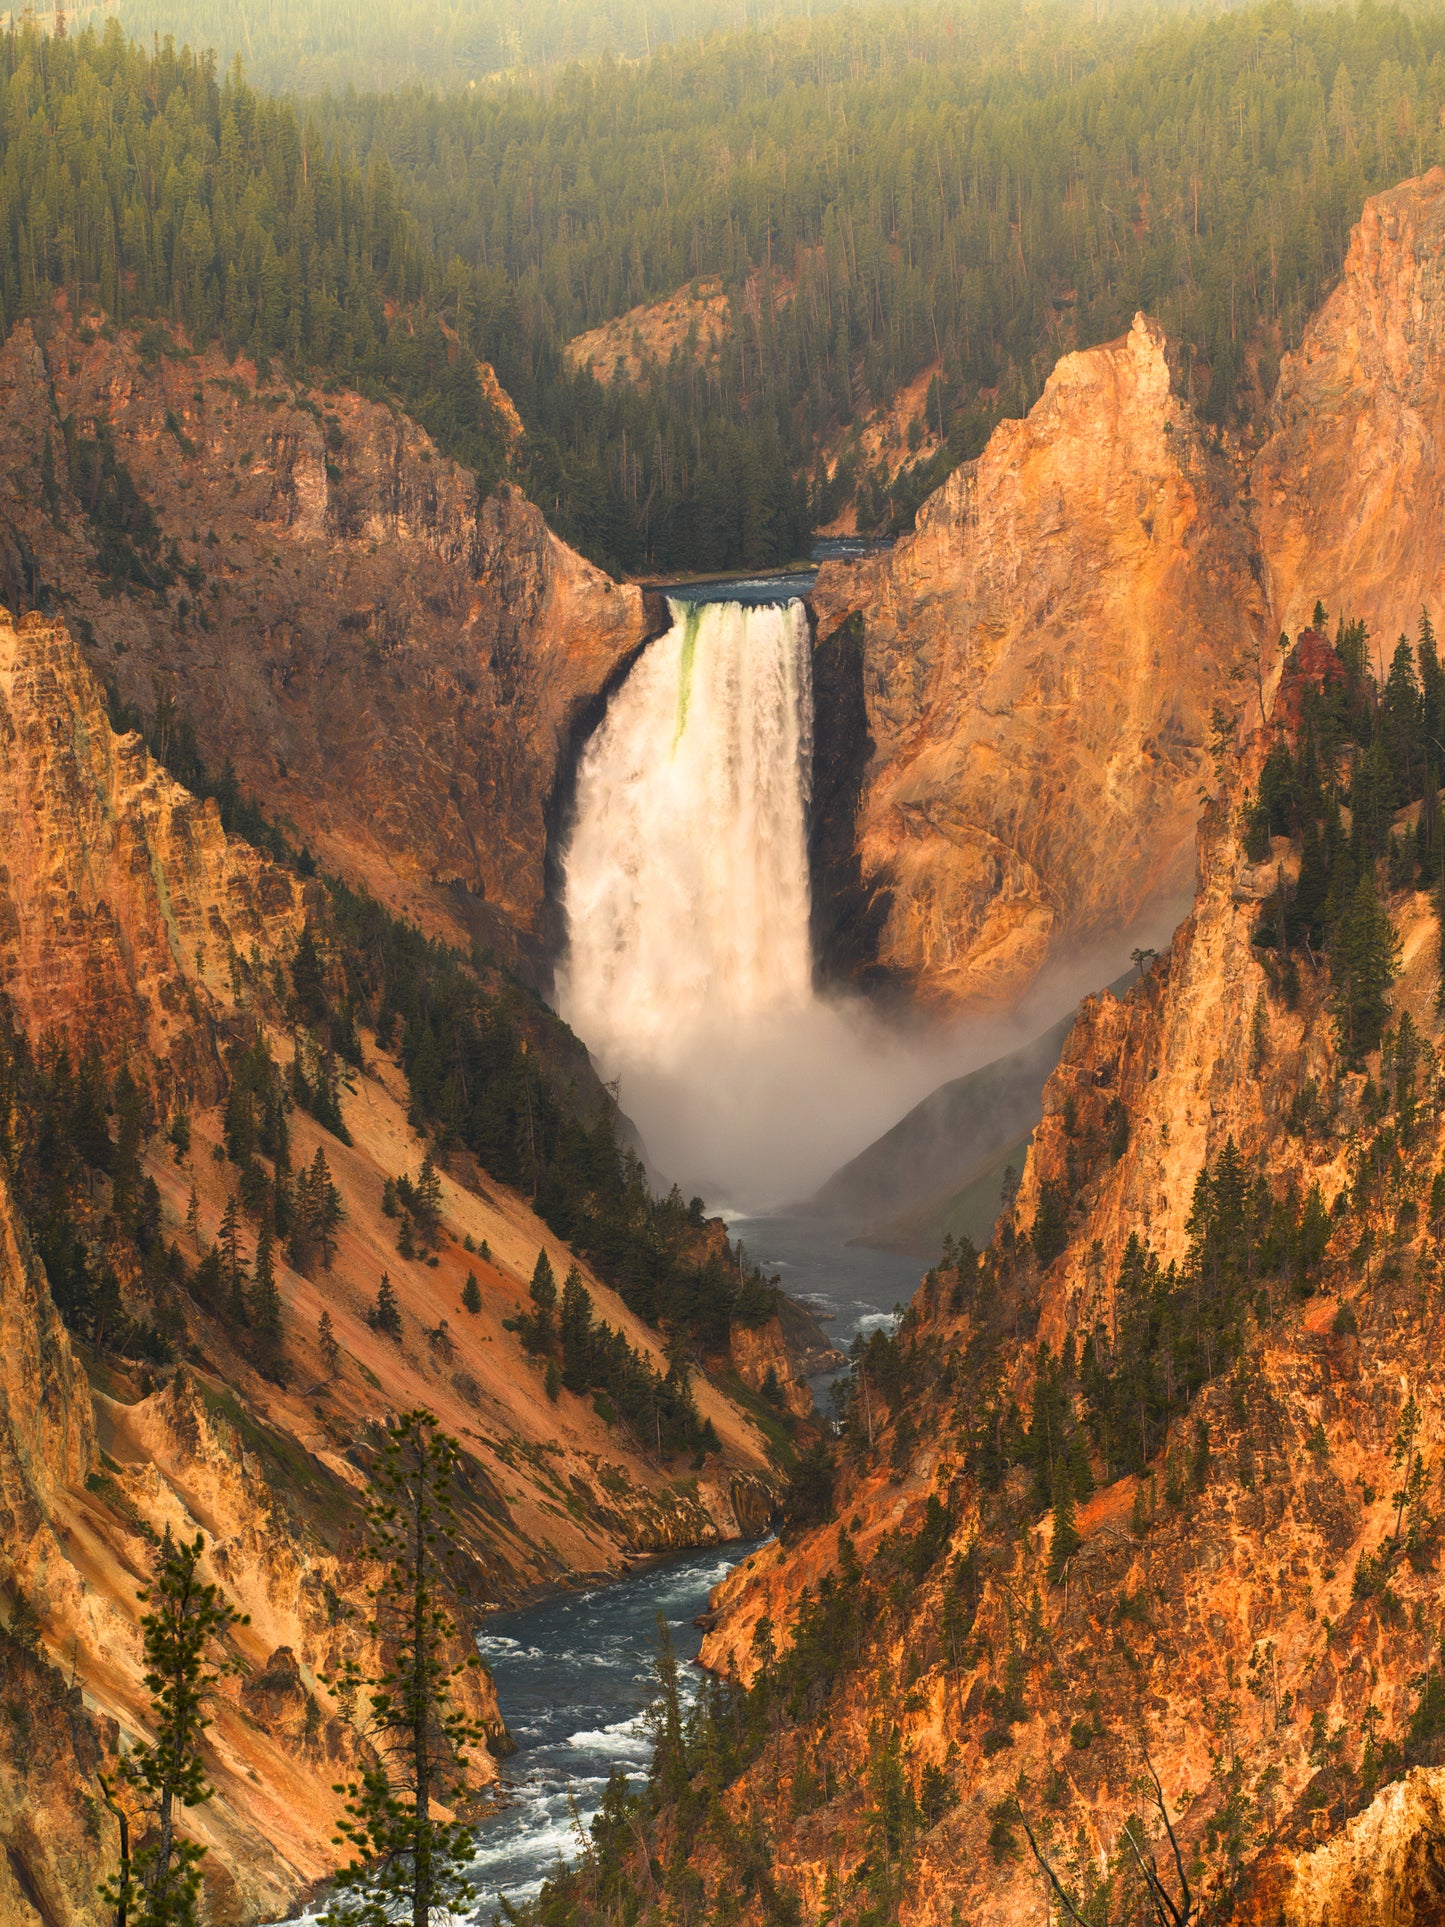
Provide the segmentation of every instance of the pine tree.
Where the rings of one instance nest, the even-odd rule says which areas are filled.
[[[480,1661],[454,1623],[447,1570],[456,1547],[453,1490],[461,1450],[426,1410],[413,1410],[391,1420],[367,1501],[368,1552],[381,1576],[372,1592],[368,1632],[388,1657],[381,1669],[368,1675],[352,1660],[338,1682],[345,1698],[365,1694],[368,1709],[361,1731],[375,1754],[375,1764],[346,1787],[346,1815],[337,1833],[354,1857],[338,1878],[338,1896],[322,1917],[325,1927],[384,1927],[405,1919],[413,1927],[436,1927],[465,1910],[475,1893],[466,1874],[472,1851],[470,1831],[462,1822],[439,1817],[437,1809],[457,1805],[470,1780],[469,1750],[485,1738],[483,1730],[457,1703],[457,1680]]]
[[[562,1353],[562,1384],[573,1393],[583,1393],[588,1387],[591,1365],[592,1301],[576,1265],[570,1268],[563,1288],[560,1322]]]
[[[149,1124],[147,1092],[135,1078],[127,1064],[122,1064],[115,1081],[116,1139],[111,1163],[112,1179],[112,1209],[117,1219],[127,1230],[135,1230],[141,1206],[142,1171],[140,1159]]]
[[[544,1247],[539,1251],[530,1286],[530,1295],[537,1309],[525,1326],[525,1338],[529,1351],[544,1355],[552,1351],[556,1342],[556,1325],[555,1310],[558,1295],[554,1272]]]
[[[325,1370],[329,1379],[335,1377],[339,1369],[341,1355],[329,1311],[323,1309],[318,1322],[318,1345]]]
[[[235,1326],[243,1327],[249,1323],[246,1286],[246,1268],[241,1255],[239,1236],[239,1216],[235,1197],[231,1196],[228,1200],[219,1231],[219,1244],[226,1295],[226,1315]]]
[[[555,1276],[547,1251],[543,1248],[539,1250],[530,1285],[530,1294],[535,1304],[544,1309],[551,1310],[557,1303],[557,1291]]]
[[[469,1313],[476,1314],[482,1310],[482,1301],[477,1279],[474,1272],[469,1271],[462,1293],[462,1305]]]
[[[1352,1064],[1360,1065],[1366,1056],[1379,1047],[1389,1013],[1387,995],[1398,965],[1399,943],[1388,915],[1378,898],[1370,865],[1366,863],[1336,929],[1331,943],[1331,964],[1334,989],[1334,1014],[1340,1042]]]
[[[251,1320],[257,1334],[258,1344],[264,1362],[273,1370],[280,1363],[284,1340],[281,1300],[275,1277],[272,1232],[269,1223],[263,1220],[258,1237],[253,1266],[253,1281],[250,1300]]]
[[[324,971],[311,921],[308,916],[291,963],[291,976],[298,1014],[305,1023],[319,1023],[326,1017],[326,1001]]]
[[[368,1316],[368,1322],[373,1328],[399,1339],[403,1330],[402,1315],[388,1273],[383,1272],[379,1283],[376,1301]]]
[[[415,1189],[411,1208],[423,1249],[434,1250],[439,1240],[441,1221],[441,1191],[440,1178],[429,1152],[424,1159]]]
[[[123,1761],[118,1778],[137,1801],[153,1832],[103,1893],[132,1927],[198,1927],[203,1846],[176,1838],[177,1807],[197,1807],[213,1795],[202,1757],[203,1734],[210,1723],[205,1708],[219,1678],[210,1654],[233,1626],[248,1623],[200,1573],[204,1539],[175,1544],[168,1534],[159,1549],[155,1581],[139,1598],[151,1608],[141,1619],[145,1665],[144,1684],[151,1697],[154,1742],[134,1746]]]
[[[1066,1459],[1061,1458],[1056,1464],[1053,1485],[1053,1519],[1048,1574],[1050,1582],[1056,1585],[1062,1582],[1068,1563],[1082,1542],[1077,1529],[1073,1482]]]
[[[309,1173],[309,1201],[314,1223],[316,1240],[321,1254],[324,1269],[331,1269],[336,1247],[336,1232],[345,1214],[340,1193],[334,1183],[322,1148],[318,1144]]]

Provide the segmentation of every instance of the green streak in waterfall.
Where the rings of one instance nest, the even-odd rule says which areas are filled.
[[[674,753],[686,727],[697,637],[702,615],[701,604],[688,604],[683,607],[683,631],[679,675],[678,708],[673,744]]]

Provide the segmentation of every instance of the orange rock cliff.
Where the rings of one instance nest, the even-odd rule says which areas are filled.
[[[238,1633],[209,1753],[218,1796],[187,1821],[204,1845],[208,1901],[215,1919],[273,1918],[334,1865],[335,1781],[355,1757],[355,1742],[325,1679],[365,1642],[346,1608],[363,1597],[357,1452],[386,1413],[426,1405],[461,1442],[468,1613],[580,1575],[620,1570],[635,1554],[740,1535],[766,1518],[775,1477],[767,1442],[750,1414],[701,1377],[694,1392],[720,1443],[701,1472],[655,1460],[573,1393],[549,1397],[512,1328],[540,1248],[561,1276],[573,1258],[523,1201],[458,1160],[441,1178],[442,1229],[434,1262],[405,1263],[381,1204],[384,1179],[418,1166],[426,1148],[409,1123],[405,1078],[383,1051],[367,1050],[367,1067],[340,1089],[348,1143],[296,1111],[290,1136],[297,1161],[324,1154],[343,1207],[333,1260],[309,1276],[278,1264],[290,1373],[266,1378],[241,1342],[188,1299],[169,1335],[174,1362],[153,1369],[71,1340],[0,1165],[0,1632],[18,1744],[0,1743],[0,1919],[100,1923],[99,1878],[114,1866],[115,1840],[96,1817],[97,1771],[147,1725],[136,1602],[162,1534],[205,1534],[207,1571],[250,1620]],[[224,1149],[228,1050],[238,1037],[274,1035],[281,1013],[269,984],[294,954],[317,888],[223,833],[214,802],[200,803],[154,763],[136,736],[115,735],[99,688],[66,626],[34,615],[0,622],[0,971],[13,1049],[138,1073],[152,1108],[140,1176],[153,1190],[159,1236],[192,1263],[215,1241],[236,1179]],[[83,1246],[117,1264],[121,1308],[140,1317],[155,1302],[156,1280],[127,1270],[102,1187],[76,1228]],[[596,1313],[663,1371],[662,1339],[589,1275]],[[367,1320],[383,1269],[394,1278],[402,1328],[392,1339]],[[507,1742],[490,1677],[478,1674],[473,1708],[500,1756]],[[0,1102],[9,1135],[32,1128],[8,1087]],[[317,1335],[325,1311],[340,1352],[333,1368]],[[480,1311],[460,1304],[469,1272],[479,1282]],[[160,1126],[183,1114],[189,1135],[175,1144]]]

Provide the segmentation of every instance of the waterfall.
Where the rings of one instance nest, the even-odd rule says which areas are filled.
[[[610,1074],[642,1068],[675,1069],[689,1063],[706,1037],[741,1033],[812,1002],[805,812],[811,748],[810,638],[803,605],[671,604],[672,626],[644,654],[614,698],[579,767],[575,828],[562,865],[568,943],[559,982],[559,1008]]]
[[[647,648],[613,698],[579,765],[573,829],[560,866],[567,940],[557,977],[557,1007],[590,1049],[604,1078],[620,1080],[622,1106],[638,1125],[656,1169],[718,1204],[758,1207],[800,1198],[945,1075],[936,1043],[910,1044],[855,999],[822,998],[813,991],[806,836],[812,729],[810,638],[804,606],[673,602],[671,628]]]

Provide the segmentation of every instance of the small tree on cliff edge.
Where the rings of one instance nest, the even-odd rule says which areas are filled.
[[[339,1895],[323,1916],[324,1927],[386,1927],[405,1919],[414,1927],[432,1927],[465,1909],[475,1894],[465,1874],[472,1853],[469,1827],[457,1820],[437,1818],[435,1806],[453,1806],[468,1789],[468,1749],[484,1740],[484,1732],[453,1701],[457,1675],[481,1664],[471,1646],[458,1662],[448,1656],[460,1641],[448,1607],[448,1563],[455,1549],[452,1489],[460,1448],[430,1413],[419,1408],[392,1419],[367,1501],[368,1552],[382,1572],[372,1592],[368,1632],[384,1656],[380,1671],[367,1677],[353,1660],[335,1683],[348,1697],[364,1690],[369,1710],[359,1729],[374,1751],[374,1763],[359,1781],[345,1785],[346,1811],[337,1839],[351,1848],[354,1858],[338,1878]]]
[[[209,1721],[204,1708],[217,1679],[208,1656],[233,1625],[246,1623],[214,1585],[203,1582],[199,1569],[205,1542],[199,1533],[193,1542],[173,1543],[168,1534],[159,1553],[155,1582],[140,1598],[151,1607],[141,1620],[146,1668],[143,1681],[152,1699],[153,1744],[135,1746],[124,1761],[117,1779],[137,1798],[148,1833],[132,1862],[128,1851],[129,1827],[122,1819],[122,1839],[126,1846],[119,1875],[102,1890],[118,1921],[129,1927],[196,1927],[204,1847],[175,1837],[176,1808],[201,1805],[212,1796],[200,1750]],[[115,1783],[102,1780],[109,1807],[120,1814]]]

